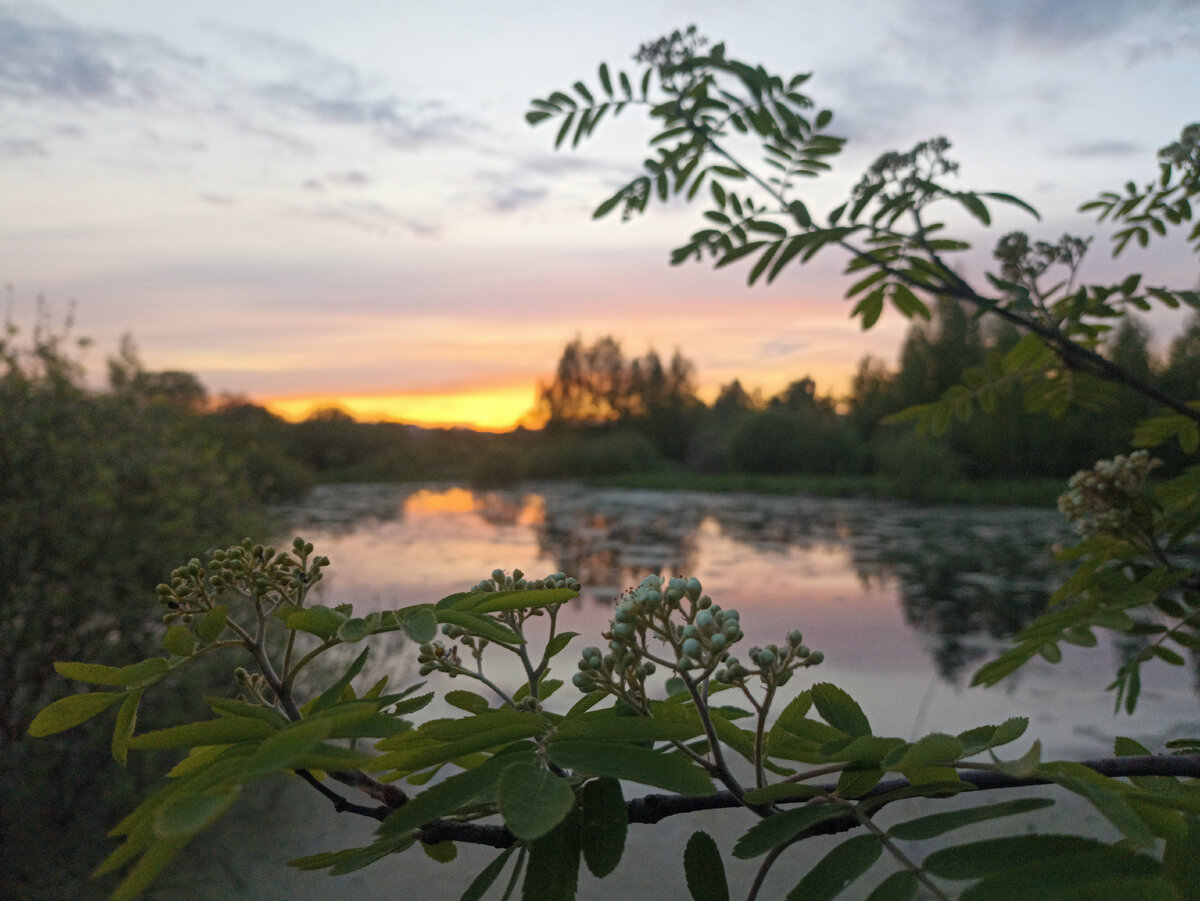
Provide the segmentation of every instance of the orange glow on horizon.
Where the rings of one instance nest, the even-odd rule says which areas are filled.
[[[367,392],[343,395],[323,394],[277,397],[257,400],[271,411],[289,421],[298,423],[319,409],[337,408],[364,422],[381,421],[399,422],[432,428],[464,427],[481,431],[506,432],[521,426],[539,430],[544,423],[536,413],[539,385],[535,382],[517,382],[490,387],[472,386],[456,390],[397,392]],[[848,395],[853,372],[817,363],[800,372],[790,367],[756,372],[753,376],[741,378],[743,386],[749,393],[760,387],[764,400],[781,391],[792,381],[807,376],[816,380],[819,395],[840,398]],[[723,383],[705,381],[700,384],[697,395],[706,403],[713,403]]]
[[[460,391],[385,393],[353,395],[314,395],[268,399],[261,401],[268,409],[290,421],[301,421],[317,410],[331,407],[340,409],[361,421],[395,421],[426,427],[462,427],[495,432],[509,431],[521,425],[540,429],[541,423],[533,414],[537,395],[536,386],[529,384],[491,388],[474,388]]]

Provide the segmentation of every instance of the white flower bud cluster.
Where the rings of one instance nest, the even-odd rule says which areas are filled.
[[[1094,468],[1077,472],[1069,479],[1068,490],[1059,497],[1058,509],[1083,537],[1128,534],[1147,513],[1146,490],[1149,473],[1162,462],[1151,457],[1146,450],[1139,450],[1127,455],[1119,455],[1112,459],[1097,461]]]
[[[575,578],[567,576],[561,572],[550,574],[541,579],[527,580],[522,570],[514,569],[511,574],[506,574],[503,569],[497,568],[491,574],[490,578],[484,579],[472,586],[471,591],[489,591],[534,590],[552,588],[566,588],[576,591],[580,591],[581,585]]]
[[[648,575],[641,584],[618,599],[610,629],[604,636],[610,640],[607,654],[594,647],[584,648],[572,683],[583,692],[599,691],[645,699],[644,680],[656,671],[655,659],[680,673],[701,679],[712,675],[713,679],[737,684],[753,673],[772,684],[784,684],[798,666],[818,665],[824,656],[803,646],[799,631],[789,632],[786,647],[753,648],[749,655],[757,670],[748,669],[731,656],[731,646],[743,638],[738,610],[724,610],[703,593],[699,579],[677,577],[664,581],[660,575]],[[665,657],[656,657],[657,648],[650,648],[651,638],[670,647]]]

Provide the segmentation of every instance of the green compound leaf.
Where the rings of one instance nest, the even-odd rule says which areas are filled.
[[[584,860],[590,872],[599,879],[607,876],[616,868],[623,854],[628,828],[628,815],[619,780],[611,778],[592,779],[584,785],[581,795],[582,821],[581,837]]]
[[[581,841],[580,815],[577,809],[573,809],[566,819],[555,829],[532,844],[522,892],[522,901],[572,901],[576,898]]]
[[[736,843],[733,852],[734,856],[743,859],[750,859],[764,854],[778,846],[791,841],[806,830],[824,821],[846,815],[845,809],[829,804],[811,804],[803,807],[774,814],[763,819],[750,828]]]
[[[967,825],[991,819],[1025,813],[1051,806],[1055,803],[1050,798],[1024,798],[1011,801],[926,816],[893,826],[888,832],[891,837],[904,840],[925,840]]]
[[[33,737],[42,737],[60,732],[80,724],[94,717],[122,698],[124,692],[94,692],[74,695],[57,700],[39,712],[29,726],[28,734]]]
[[[787,901],[828,901],[833,898],[871,867],[880,856],[883,849],[879,838],[873,835],[861,835],[847,840],[834,848],[808,872],[787,896]]]
[[[179,793],[168,800],[156,811],[152,823],[153,834],[160,839],[173,839],[190,837],[212,823],[235,802],[240,792],[240,785],[235,784],[205,791]]]
[[[519,840],[536,840],[557,826],[572,809],[575,799],[574,792],[566,781],[542,767],[534,764],[515,763],[503,771],[497,788],[497,802],[506,826]]]
[[[871,731],[868,719],[859,706],[845,691],[830,683],[817,683],[810,688],[812,700],[822,718],[830,725],[851,736],[871,735]]]
[[[686,795],[704,795],[714,792],[713,782],[706,772],[685,758],[676,754],[662,754],[646,748],[616,742],[564,741],[547,744],[547,756],[559,766],[579,770],[601,776],[606,776],[654,786]]]
[[[693,901],[729,901],[730,897],[726,875],[719,849],[710,835],[702,830],[692,833],[685,850],[684,865],[687,884]]]

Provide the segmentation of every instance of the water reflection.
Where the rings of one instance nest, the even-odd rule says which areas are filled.
[[[317,488],[306,504],[286,512],[311,541],[314,527],[335,539],[335,563],[327,589],[338,588],[339,599],[381,608],[416,601],[418,589],[451,592],[498,566],[570,572],[585,585],[585,597],[603,605],[649,572],[694,574],[721,589],[720,603],[751,607],[770,603],[804,612],[807,629],[836,630],[846,608],[891,597],[943,680],[959,684],[981,658],[1042,611],[1061,570],[1052,558],[1051,545],[1067,538],[1066,528],[1052,511],[971,508],[917,508],[894,502],[600,489],[552,484],[532,490],[474,492],[461,487],[340,485]],[[812,621],[823,603],[827,625]],[[764,591],[764,583],[785,587]]]

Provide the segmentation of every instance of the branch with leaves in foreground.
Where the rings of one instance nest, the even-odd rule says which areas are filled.
[[[453,860],[457,841],[496,847],[500,853],[471,883],[462,897],[480,899],[508,871],[506,898],[520,885],[523,899],[574,898],[581,864],[598,878],[612,874],[623,856],[627,824],[740,807],[757,819],[730,849],[735,858],[760,862],[746,898],[756,898],[769,871],[791,846],[813,836],[855,831],[801,878],[788,898],[833,897],[887,853],[895,870],[875,888],[875,898],[951,897],[966,885],[965,897],[1053,897],[1065,878],[1098,894],[1135,887],[1141,898],[1176,898],[1199,883],[1200,858],[1190,852],[1200,838],[1200,741],[1175,743],[1161,756],[1129,739],[1118,739],[1114,759],[1088,762],[1043,761],[1037,741],[1015,759],[1000,756],[1027,729],[1025,718],[912,740],[875,735],[864,711],[845,691],[827,682],[806,685],[775,713],[781,690],[824,659],[793,630],[779,643],[736,652],[743,639],[739,612],[715,604],[696,579],[648,577],[617,601],[603,648],[587,645],[574,658],[575,702],[549,703],[565,685],[553,672],[577,634],[560,628],[579,585],[561,572],[536,580],[498,570],[468,590],[433,603],[356,616],[350,607],[308,603],[307,594],[328,562],[300,538],[288,553],[247,541],[176,570],[158,594],[166,610],[165,655],[123,667],[61,662],[62,675],[100,688],[53,702],[30,725],[33,736],[58,733],[115,707],[113,755],[124,764],[130,751],[186,751],[161,787],[112,830],[124,841],[95,872],[127,871],[112,897],[129,900],[144,891],[185,845],[234,805],[244,785],[264,777],[295,772],[332,802],[334,809],[379,820],[376,839],[369,845],[312,855],[289,862],[300,869],[347,873],[419,845],[436,860]],[[1039,796],[953,809],[886,826],[875,821],[879,811],[915,798],[949,799],[969,792],[1052,783],[1092,804],[1123,836],[1114,845],[1072,835],[1028,835],[944,846],[920,859],[913,844],[985,820],[1031,814],[1055,802]],[[239,695],[208,699],[214,717],[138,733],[137,710],[143,694],[213,653],[231,656]],[[335,649],[399,630],[419,645],[420,672],[473,684],[476,690],[422,691],[424,683],[389,692],[386,678],[363,681],[369,646],[330,684],[309,686],[312,662]],[[696,832],[684,853],[684,878],[696,899],[730,897],[720,850],[705,832]],[[514,687],[492,679],[496,654],[516,657],[525,678]],[[456,713],[415,724],[409,719],[437,696]],[[625,799],[631,783],[666,792]],[[356,801],[331,784],[353,787],[374,803]]]

